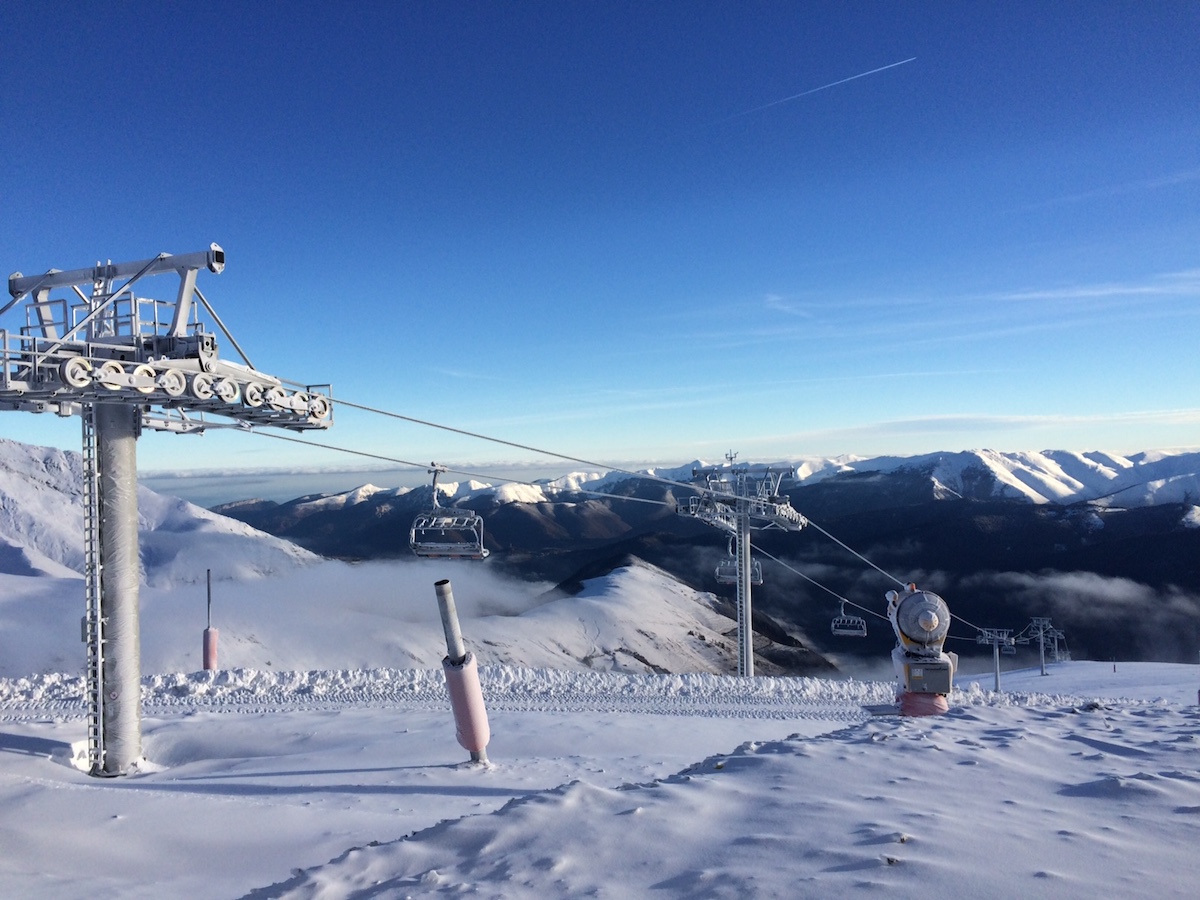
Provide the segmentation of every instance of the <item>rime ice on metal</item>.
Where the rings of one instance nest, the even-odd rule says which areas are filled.
[[[10,302],[0,309],[0,319],[23,302],[24,325],[0,330],[0,409],[82,417],[86,609],[81,632],[87,648],[88,748],[92,775],[128,774],[141,758],[140,665],[136,442],[143,428],[196,434],[211,426],[207,415],[223,416],[247,427],[269,425],[292,430],[325,429],[333,423],[330,386],[287,387],[281,379],[254,368],[196,283],[201,268],[218,275],[225,268],[225,252],[215,242],[205,251],[177,256],[162,253],[152,259],[25,276],[18,272],[9,277]],[[180,280],[171,300],[152,299],[140,293],[151,277],[173,273]],[[202,310],[241,359],[239,363],[220,357],[218,334],[205,326]]]
[[[483,519],[474,510],[442,507],[438,500],[437,479],[447,469],[434,463],[429,472],[433,475],[431,507],[419,511],[410,529],[410,547],[416,556],[427,558],[460,558],[482,560],[490,554],[484,546]]]
[[[694,470],[692,476],[700,494],[678,504],[677,511],[730,533],[735,540],[730,545],[733,567],[736,573],[739,662],[738,675],[750,676],[754,675],[751,583],[761,583],[761,567],[755,582],[755,567],[759,564],[751,558],[750,530],[773,528],[799,532],[808,521],[790,505],[790,501],[779,493],[782,479],[794,475],[794,469],[765,466],[734,466],[735,453],[727,454],[728,465]]]

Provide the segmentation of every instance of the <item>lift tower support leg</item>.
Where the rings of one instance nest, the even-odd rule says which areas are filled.
[[[101,616],[104,622],[102,763],[99,775],[113,776],[127,774],[142,757],[141,737],[139,595],[139,560],[136,447],[141,412],[133,403],[95,403],[94,412],[100,491],[100,531],[103,566],[101,578]]]
[[[743,497],[737,503],[736,533],[737,543],[737,613],[739,660],[739,676],[754,677],[754,636],[752,620],[751,575],[751,550],[749,512],[749,501]]]

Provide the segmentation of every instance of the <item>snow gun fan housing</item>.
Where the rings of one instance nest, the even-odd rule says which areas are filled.
[[[909,584],[904,591],[887,592],[888,617],[899,642],[892,655],[897,677],[902,687],[899,693],[901,712],[907,715],[941,714],[949,708],[945,698],[951,690],[954,671],[957,666],[957,655],[943,652],[943,646],[950,626],[950,613],[944,600],[933,592],[918,590],[914,584]]]

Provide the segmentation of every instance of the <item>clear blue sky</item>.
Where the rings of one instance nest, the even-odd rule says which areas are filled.
[[[201,286],[258,368],[298,381],[327,382],[345,399],[598,461],[681,463],[738,449],[742,459],[967,449],[1138,449],[1200,445],[1200,3],[298,2],[48,3],[11,0],[0,7],[5,62],[0,72],[0,269],[28,273],[223,246],[229,258],[224,275],[201,274]],[[232,433],[193,438],[148,433],[138,445],[142,470],[357,464],[353,458]],[[339,408],[328,442],[406,459],[472,466],[537,456]],[[5,412],[0,435],[76,449],[78,423]]]

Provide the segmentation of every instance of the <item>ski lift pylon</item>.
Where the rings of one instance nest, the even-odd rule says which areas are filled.
[[[842,636],[865,637],[867,633],[866,623],[864,617],[846,614],[845,601],[842,601],[840,614],[833,618],[831,624],[831,631],[833,635]]]
[[[447,469],[434,463],[429,471],[433,475],[431,507],[421,511],[415,518],[410,530],[410,547],[416,556],[426,558],[450,558],[485,559],[490,552],[484,547],[483,518],[471,509],[443,508],[438,501],[437,479]]]

